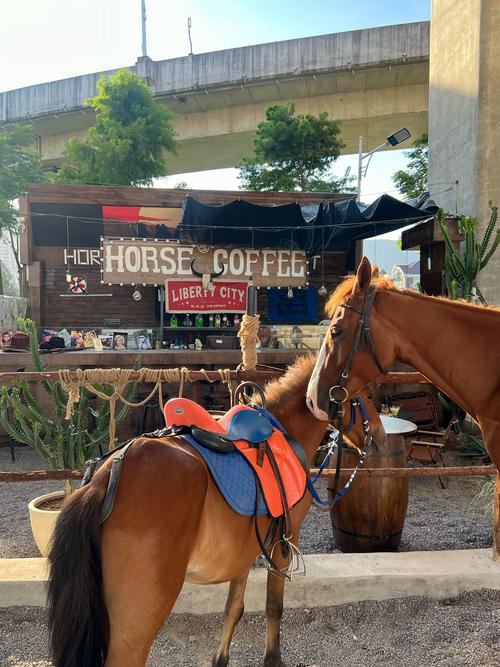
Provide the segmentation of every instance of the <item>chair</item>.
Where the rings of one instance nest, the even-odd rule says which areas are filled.
[[[428,392],[417,392],[387,397],[389,405],[400,405],[399,417],[407,419],[417,424],[418,428],[415,438],[405,444],[407,461],[417,461],[423,464],[430,464],[437,466],[446,467],[442,452],[446,445],[457,417],[453,417],[445,430],[439,429],[437,413],[432,397]],[[448,477],[438,477],[439,483],[443,489],[447,488],[449,481]]]

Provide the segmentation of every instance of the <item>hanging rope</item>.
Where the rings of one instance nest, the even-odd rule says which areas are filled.
[[[260,319],[259,315],[253,315],[253,316],[245,314],[242,319],[241,327],[237,335],[241,342],[242,356],[242,362],[238,368],[245,370],[252,370],[256,368],[257,362],[257,350],[258,334]]]
[[[68,399],[65,416],[67,420],[71,419],[74,409],[74,405],[79,402],[81,387],[100,398],[109,402],[110,419],[109,424],[109,440],[110,448],[114,446],[116,427],[115,418],[117,401],[121,400],[125,405],[136,408],[145,405],[158,391],[159,403],[163,411],[162,383],[179,384],[179,397],[182,397],[185,381],[194,382],[191,378],[189,370],[184,367],[180,369],[153,369],[145,368],[138,371],[139,375],[136,382],[141,383],[153,383],[154,387],[147,397],[139,402],[130,402],[123,394],[127,386],[131,381],[131,374],[135,373],[134,369],[89,369],[72,371],[65,369],[59,370],[59,379],[63,388],[68,394]],[[110,385],[113,389],[113,393],[109,395],[96,388],[95,384],[103,384]]]

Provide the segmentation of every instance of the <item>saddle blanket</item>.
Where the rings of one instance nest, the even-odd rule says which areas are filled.
[[[284,512],[280,491],[267,454],[259,462],[259,450],[258,443],[252,436],[252,428],[245,429],[245,424],[256,424],[254,433],[270,433],[266,439],[274,455],[285,489],[288,508],[292,507],[303,497],[306,487],[306,474],[303,466],[288,441],[284,432],[276,426],[277,423],[270,414],[270,419],[248,406],[236,405],[217,421],[202,407],[188,399],[176,398],[168,401],[164,407],[165,418],[167,426],[177,426],[196,427],[221,436],[230,438],[236,449],[229,452],[222,452],[205,445],[190,434],[182,435],[203,457],[218,488],[233,510],[244,516],[255,516],[257,494],[256,489],[256,476],[261,492],[261,496],[258,511],[259,515],[268,514],[274,518],[282,516]],[[250,440],[235,439],[247,430],[248,436]],[[242,420],[241,412],[251,410],[252,415],[244,415]]]

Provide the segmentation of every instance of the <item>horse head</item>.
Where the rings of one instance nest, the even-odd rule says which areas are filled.
[[[395,348],[384,334],[384,328],[376,309],[377,286],[379,279],[377,266],[373,270],[368,259],[364,257],[359,265],[356,276],[348,278],[341,284],[330,298],[327,305],[327,313],[332,319],[316,361],[307,390],[307,405],[316,418],[326,420],[334,418],[337,413],[338,406],[361,390],[368,382],[372,381],[389,367],[395,356]]]

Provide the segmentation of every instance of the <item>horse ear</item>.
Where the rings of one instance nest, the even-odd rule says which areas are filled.
[[[371,282],[372,274],[372,270],[370,262],[366,256],[364,256],[361,261],[357,271],[354,293],[360,294],[364,294],[369,286]]]
[[[378,278],[380,277],[380,273],[378,265],[374,264],[372,267],[372,279],[374,278]]]

